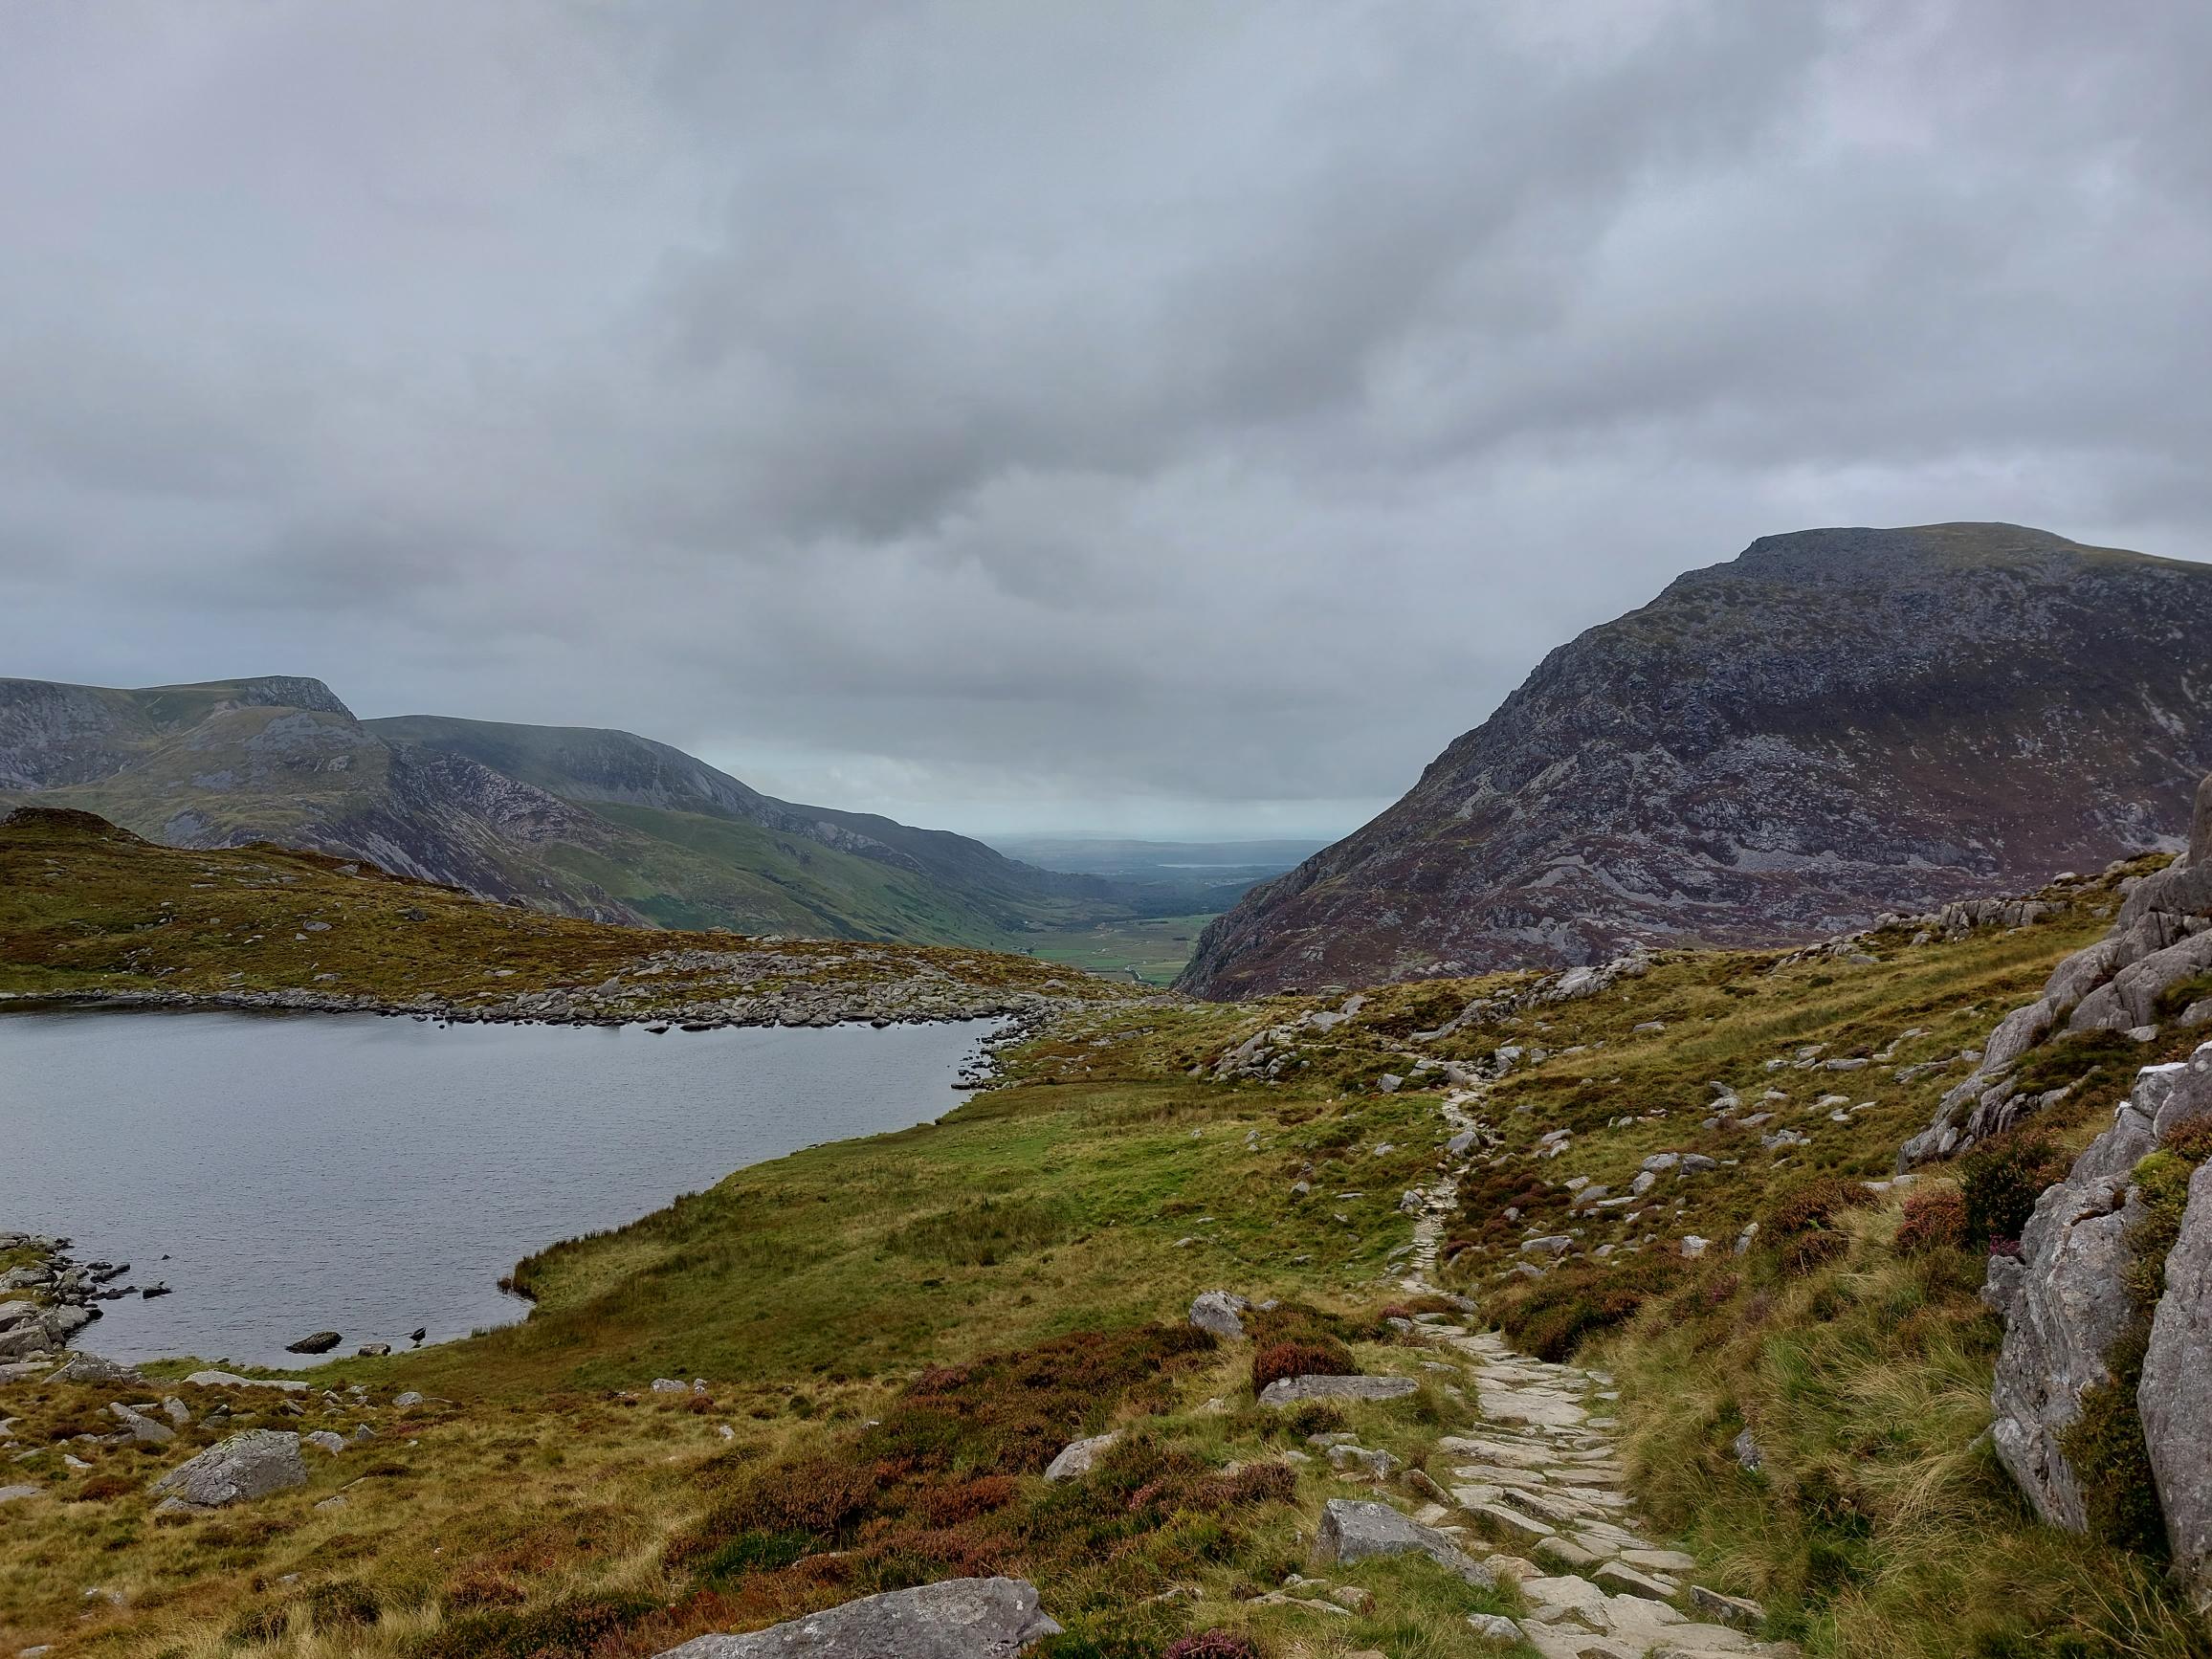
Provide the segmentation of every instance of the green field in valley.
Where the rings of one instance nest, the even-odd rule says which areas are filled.
[[[1199,934],[1213,915],[1200,915],[1111,921],[1036,933],[1028,937],[1024,949],[1036,958],[1115,977],[1130,977],[1160,987],[1170,985],[1188,961]]]

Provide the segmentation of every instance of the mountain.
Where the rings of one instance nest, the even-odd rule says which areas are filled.
[[[2011,524],[1958,523],[1900,529],[1835,528],[1760,539],[1732,562],[1681,575],[1654,602],[1556,649],[1486,722],[1453,741],[1400,802],[1357,832],[1251,893],[1205,930],[1180,985],[1211,998],[1607,958],[1634,943],[1755,945],[1809,939],[1968,896],[2031,887],[2065,868],[2097,868],[2120,852],[2185,843],[2195,781],[2212,764],[2212,567],[2093,546]]]
[[[627,923],[1005,946],[1031,929],[1137,914],[1163,898],[1103,879],[1034,870],[959,835],[772,799],[679,750],[625,732],[508,725],[430,717],[361,721],[321,681],[291,675],[130,691],[0,678],[0,805],[35,803],[81,808],[171,846],[216,847],[264,840],[366,859],[389,871],[556,912]]]

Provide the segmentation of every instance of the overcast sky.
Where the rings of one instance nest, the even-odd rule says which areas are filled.
[[[0,8],[0,674],[132,685],[278,671],[322,676],[358,710],[624,726],[689,747],[771,792],[970,830],[1345,831],[1396,794],[1557,643],[1766,533],[1819,524],[2002,518],[2182,558],[2211,554],[2212,9],[2201,0],[1433,4],[685,4],[22,0]]]

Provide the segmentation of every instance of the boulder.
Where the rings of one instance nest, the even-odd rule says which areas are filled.
[[[2085,1392],[2114,1380],[2106,1359],[2134,1316],[2124,1279],[2132,1257],[2126,1235],[2147,1213],[2130,1177],[2166,1132],[2212,1113],[2212,1044],[2182,1063],[2144,1068],[2107,1129],[2076,1160],[2066,1178],[2043,1193],[2024,1231],[2018,1262],[1993,1255],[1982,1299],[2005,1317],[2006,1331],[1993,1386],[1993,1443],[2000,1458],[2046,1521],[2078,1532],[2088,1525],[2083,1496],[2059,1443],[2079,1417]],[[2212,1528],[2212,1482],[2186,1474],[2190,1437],[2201,1444],[2212,1432],[2212,1394],[2185,1378],[2180,1357],[2204,1332],[2189,1333],[2196,1312],[2187,1289],[2195,1259],[2177,1247],[2182,1294],[2161,1301],[2152,1334],[2153,1349],[2164,1354],[2155,1389],[2178,1493],[2197,1478]],[[2199,1231],[2212,1230],[2212,1215],[2198,1214]],[[2197,1214],[2195,1183],[2188,1209]],[[2169,1322],[2162,1339],[2157,1319]]]
[[[655,1659],[779,1659],[783,1656],[814,1656],[818,1659],[1009,1659],[1062,1628],[1041,1610],[1037,1591],[1026,1581],[993,1578],[954,1580],[874,1595],[746,1635],[704,1635],[657,1655]]]
[[[1251,1306],[1247,1299],[1224,1291],[1208,1291],[1196,1297],[1191,1306],[1189,1317],[1191,1324],[1223,1338],[1238,1341],[1246,1337],[1241,1316]]]
[[[122,1403],[111,1403],[108,1409],[121,1423],[135,1442],[151,1445],[167,1444],[175,1439],[175,1431],[169,1425],[157,1422]]]
[[[2097,1153],[2094,1146],[2076,1162],[2075,1173],[2045,1192],[2021,1239],[2023,1268],[2007,1294],[2006,1331],[1993,1386],[1993,1443],[2000,1458],[2045,1521],[2079,1532],[2088,1524],[2083,1496],[2061,1448],[2061,1436],[2079,1419],[2084,1393],[2113,1379],[2104,1358],[2124,1332],[2132,1316],[2123,1279],[2130,1258],[2125,1233],[2147,1213],[2130,1187],[2084,1167]],[[2146,1125],[2135,1157],[2151,1148]]]
[[[1466,1555],[1445,1535],[1414,1521],[1384,1502],[1330,1499],[1324,1507],[1316,1543],[1316,1558],[1324,1562],[1349,1564],[1368,1558],[1419,1554],[1429,1558],[1470,1583],[1487,1588],[1496,1585],[1493,1570]]]
[[[341,1334],[334,1331],[321,1331],[286,1345],[287,1352],[308,1355],[318,1355],[328,1352],[337,1347],[342,1339]]]
[[[2212,1611],[2212,1371],[2204,1358],[2212,1352],[2212,1163],[2205,1163],[2193,1175],[2179,1238],[2165,1261],[2165,1290],[2157,1305],[2136,1400],[2154,1477],[2165,1518],[2175,1569],[2200,1612]]]
[[[1054,1483],[1088,1473],[1101,1454],[1120,1438],[1118,1430],[1071,1443],[1056,1455],[1044,1471],[1044,1479]]]
[[[158,1478],[150,1489],[197,1509],[210,1509],[265,1495],[306,1483],[307,1476],[298,1433],[254,1428],[234,1434]]]
[[[1416,1392],[1419,1385],[1413,1379],[1398,1377],[1312,1375],[1281,1379],[1268,1384],[1258,1397],[1259,1405],[1279,1407],[1314,1400],[1388,1401],[1405,1398]]]

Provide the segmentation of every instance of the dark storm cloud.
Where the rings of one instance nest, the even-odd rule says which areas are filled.
[[[273,670],[322,674],[362,710],[622,723],[708,753],[764,787],[959,824],[1345,827],[1491,707],[1549,646],[1766,532],[1813,524],[2002,517],[2188,558],[2206,550],[2212,141],[2195,73],[2212,52],[2212,13],[2177,0],[2096,12],[2052,4],[1529,5],[759,7],[115,5],[9,8],[0,38],[0,672],[128,683]]]

